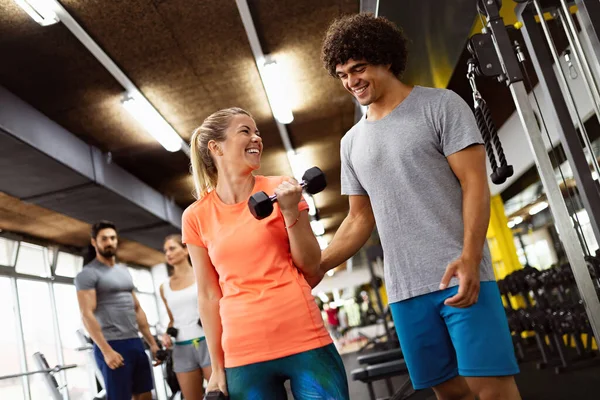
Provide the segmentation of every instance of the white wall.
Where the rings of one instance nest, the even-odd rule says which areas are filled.
[[[495,185],[489,180],[490,188],[493,194],[499,194],[523,174],[528,169],[534,165],[533,155],[530,149],[528,141],[516,110],[499,130],[499,137],[502,143],[508,163],[514,167],[514,175],[501,185]],[[587,120],[594,112],[590,98],[586,91],[582,77],[578,70],[577,79],[571,79],[566,62],[561,58],[562,67],[566,74],[569,85],[581,117],[583,121]],[[559,144],[558,127],[558,121],[555,114],[550,111],[548,103],[538,84],[534,90],[536,95],[553,144]],[[551,148],[542,123],[542,133],[547,150]],[[529,96],[533,109],[538,111],[532,94],[530,92]],[[491,171],[488,161],[488,179]],[[561,86],[564,95],[566,89]],[[573,118],[574,124],[577,119]]]
[[[169,322],[169,318],[164,304],[160,296],[159,288],[161,284],[168,280],[168,274],[166,264],[162,263],[155,266],[151,268],[151,271],[155,287],[155,290],[159,312],[159,322],[161,326],[161,333],[166,330],[166,328]]]

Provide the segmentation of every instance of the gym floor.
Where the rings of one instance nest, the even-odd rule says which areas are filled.
[[[523,400],[563,400],[567,399],[588,400],[597,400],[600,396],[600,356],[590,362],[582,364],[555,376],[553,368],[538,370],[534,361],[525,362],[520,364],[521,374],[517,376],[517,381]],[[351,381],[350,372],[359,367],[356,353],[349,353],[342,356],[349,380],[350,400],[369,400],[367,386],[360,382]],[[383,398],[387,393],[383,380],[374,384],[376,396]],[[392,380],[395,389],[399,388],[405,382],[406,377],[397,377]],[[434,396],[426,400],[435,400]],[[288,398],[292,399],[291,393]]]

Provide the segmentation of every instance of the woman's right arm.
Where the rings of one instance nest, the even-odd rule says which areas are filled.
[[[199,312],[202,323],[211,360],[213,374],[224,374],[224,353],[221,342],[222,334],[222,326],[219,309],[219,302],[222,296],[217,273],[211,262],[206,248],[198,246],[192,244],[188,244],[188,248],[195,274],[198,291],[198,300]]]

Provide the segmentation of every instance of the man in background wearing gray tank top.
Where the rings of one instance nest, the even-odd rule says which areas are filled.
[[[385,282],[394,321],[414,389],[432,388],[439,399],[521,399],[513,377],[518,371],[512,340],[492,268],[486,237],[490,209],[484,147],[473,114],[466,103],[453,91],[406,85],[400,79],[406,65],[406,40],[398,27],[384,18],[360,14],[338,19],[330,26],[323,44],[322,57],[326,68],[362,106],[369,106],[367,113],[343,138],[341,144],[341,174],[342,194],[349,196],[349,212],[329,246],[323,253],[320,275],[306,278],[313,286],[319,282],[325,272],[341,264],[357,252],[368,241],[376,222],[384,253]]]
[[[91,242],[96,252],[96,258],[84,267],[75,279],[80,310],[84,324],[94,343],[94,356],[103,376],[108,400],[152,400],[151,393],[153,386],[150,363],[139,335],[140,330],[154,357],[159,349],[155,340],[150,331],[146,316],[134,292],[133,280],[126,266],[115,262],[115,258],[118,244],[117,231],[114,223],[102,221],[92,225]]]

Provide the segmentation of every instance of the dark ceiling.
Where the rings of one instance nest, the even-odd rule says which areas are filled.
[[[198,1],[184,0],[159,1],[92,2],[64,0],[60,3],[130,79],[183,138],[188,141],[193,130],[211,113],[222,108],[234,106],[245,108],[253,114],[262,133],[265,146],[260,173],[268,175],[291,175],[285,151],[270,109],[235,1]],[[113,161],[184,208],[193,201],[187,156],[183,152],[171,153],[164,150],[123,108],[120,102],[125,90],[62,23],[44,27],[37,24],[11,0],[0,0],[0,84],[79,138],[111,155]],[[274,55],[285,70],[295,120],[288,126],[291,142],[308,165],[319,165],[329,177],[330,186],[315,198],[327,235],[331,235],[347,212],[347,201],[339,196],[339,139],[354,123],[354,105],[341,86],[326,74],[319,59],[322,36],[328,25],[335,17],[360,11],[358,0],[297,1],[287,0],[248,1],[264,53]],[[29,225],[17,223],[20,205],[4,196],[1,203],[4,213],[0,227],[54,240],[57,236],[40,224],[33,228]],[[82,241],[73,239],[63,241],[77,246]]]
[[[265,93],[239,12],[234,0],[195,1],[189,0],[131,0],[125,2],[60,0],[61,4],[131,80],[181,136],[185,141],[206,116],[219,109],[234,106],[245,108],[253,114],[262,133],[265,146],[260,173],[267,175],[291,175],[285,151]],[[115,163],[184,208],[194,200],[187,156],[182,152],[168,153],[121,107],[123,88],[62,23],[44,27],[37,24],[11,0],[0,0],[0,84],[82,140],[111,155]],[[275,56],[285,73],[295,121],[287,126],[292,144],[307,165],[319,165],[327,174],[329,187],[314,197],[329,240],[347,213],[347,198],[340,196],[339,140],[354,123],[355,108],[351,98],[337,81],[327,75],[320,62],[320,48],[324,32],[332,20],[340,15],[360,12],[360,0],[247,0],[264,53]],[[476,20],[474,0],[447,2],[406,0],[401,2],[389,0],[380,2],[380,13],[401,25],[411,41],[410,60],[405,78],[408,83],[452,88],[472,103],[462,68],[465,61],[464,46]],[[0,193],[0,228],[44,238],[68,245],[81,246],[86,243],[88,225]],[[148,265],[158,262],[160,253],[142,246],[128,255],[134,261]],[[500,97],[498,106],[491,104],[498,126],[510,114],[511,100]],[[497,83],[482,83],[482,94],[495,93]]]

